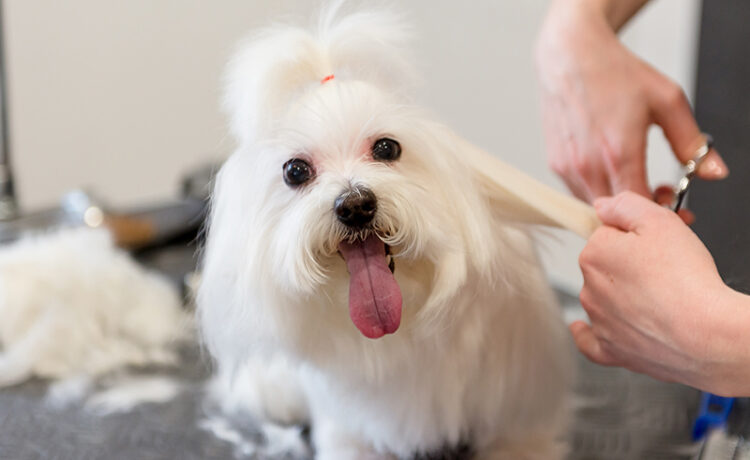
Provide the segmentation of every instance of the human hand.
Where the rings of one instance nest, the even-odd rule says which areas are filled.
[[[615,197],[596,200],[595,207],[603,225],[590,238],[579,259],[584,279],[580,300],[590,319],[591,326],[581,321],[571,324],[570,329],[580,351],[591,360],[599,364],[623,367],[667,381],[676,381],[718,393],[733,393],[737,386],[728,386],[733,382],[747,382],[747,354],[742,345],[748,326],[748,300],[737,301],[740,294],[728,288],[721,279],[711,256],[703,244],[676,214],[631,192],[626,192]]]
[[[627,50],[620,42],[603,9],[596,6],[602,2],[565,0],[553,2],[539,38],[536,49],[536,60],[540,86],[543,121],[550,167],[561,177],[574,195],[589,202],[600,196],[607,196],[630,190],[647,197],[652,195],[647,180],[645,154],[648,129],[654,123],[662,128],[677,159],[685,164],[704,141],[684,93],[678,85]],[[729,170],[715,151],[711,151],[699,168],[698,176],[705,179],[718,179],[726,176]]]

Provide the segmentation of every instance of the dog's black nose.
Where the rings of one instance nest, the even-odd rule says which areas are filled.
[[[363,187],[356,187],[346,191],[336,198],[334,205],[334,211],[339,221],[350,227],[362,227],[371,222],[377,210],[377,201],[373,192],[367,188]]]

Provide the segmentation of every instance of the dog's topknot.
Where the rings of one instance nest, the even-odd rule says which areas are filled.
[[[307,29],[285,25],[268,28],[243,41],[229,64],[225,77],[224,110],[228,113],[231,131],[241,145],[260,139],[296,97],[319,86],[325,77],[332,75],[338,80],[355,80],[372,82],[380,87],[405,96],[412,84],[415,74],[403,48],[411,33],[398,13],[391,11],[368,11],[344,12],[344,1],[334,1],[321,11],[317,27]]]

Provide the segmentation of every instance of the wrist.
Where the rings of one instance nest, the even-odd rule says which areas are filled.
[[[605,12],[605,3],[609,0],[553,0],[547,13],[536,44],[537,59],[552,58],[561,54],[565,55],[582,44],[588,45],[590,40],[599,41],[604,36],[609,36],[616,40],[615,33],[609,24]]]
[[[750,396],[750,296],[743,294],[723,285],[723,290],[715,296],[703,332],[706,353],[705,382],[704,387],[715,393],[724,396]]]
[[[590,20],[595,19],[603,20],[615,34],[650,0],[553,0],[550,12],[554,12],[554,16],[565,17],[566,13],[570,14]]]
[[[603,13],[595,11],[594,0],[553,0],[537,40],[534,52],[535,63],[540,86],[544,92],[561,93],[565,91],[564,87],[568,82],[581,80],[585,67],[595,67],[602,62],[601,53],[613,52],[613,48],[621,46],[616,35],[607,23]]]
[[[613,31],[618,32],[632,17],[636,15],[649,0],[590,0],[599,4],[599,7],[604,15],[608,24],[609,24]]]

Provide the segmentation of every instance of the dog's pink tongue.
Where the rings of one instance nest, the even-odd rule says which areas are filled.
[[[351,320],[364,336],[375,339],[396,331],[400,325],[402,304],[402,298],[400,289],[386,262],[385,245],[377,236],[373,235],[362,241],[358,241],[354,243],[343,242],[339,244],[339,249],[345,260],[350,274],[349,308]]]

